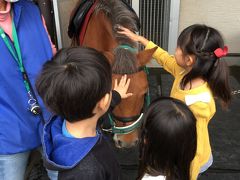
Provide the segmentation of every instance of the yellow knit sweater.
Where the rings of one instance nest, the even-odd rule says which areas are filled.
[[[207,83],[204,84],[196,88],[189,90],[182,90],[180,87],[180,83],[182,79],[185,74],[184,69],[179,66],[176,62],[175,58],[159,47],[158,48],[153,55],[153,58],[157,60],[158,63],[163,66],[164,69],[173,75],[175,79],[172,87],[170,96],[174,98],[178,99],[186,103],[189,107],[195,116],[197,120],[196,124],[197,134],[197,149],[196,154],[191,164],[190,175],[192,180],[196,180],[202,166],[209,160],[211,153],[211,148],[209,140],[208,128],[208,124],[211,119],[216,112],[215,103],[213,96],[209,87]],[[187,96],[197,96],[200,94],[209,94],[210,96],[205,101],[200,99],[196,100],[191,103],[187,103]],[[146,47],[146,49],[150,49],[157,46],[151,40]]]

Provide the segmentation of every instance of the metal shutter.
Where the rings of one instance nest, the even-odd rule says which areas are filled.
[[[140,34],[142,35],[156,43],[158,45],[167,50],[168,48],[169,25],[170,17],[170,0],[140,0],[139,3],[139,15],[142,28],[141,27]]]

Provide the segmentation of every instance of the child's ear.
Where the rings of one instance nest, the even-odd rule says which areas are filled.
[[[189,67],[193,66],[193,65],[195,62],[195,56],[193,55],[187,55],[186,60],[186,65]]]
[[[111,99],[111,95],[112,94],[109,93],[105,94],[105,95],[99,102],[99,107],[100,109],[105,111],[106,110],[110,107],[109,106]]]

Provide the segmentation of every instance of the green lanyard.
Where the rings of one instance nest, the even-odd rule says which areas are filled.
[[[25,87],[29,95],[31,96],[30,91],[30,86],[28,82],[28,78],[25,70],[23,65],[21,53],[20,47],[17,34],[15,25],[13,19],[12,21],[12,32],[14,43],[15,51],[12,47],[3,29],[0,26],[0,35],[8,49],[11,53],[18,65],[19,69],[23,76],[23,79]]]

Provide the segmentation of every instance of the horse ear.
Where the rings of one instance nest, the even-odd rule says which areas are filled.
[[[137,54],[137,58],[140,66],[143,66],[147,64],[152,58],[152,56],[157,49],[157,46],[155,47],[154,48],[141,51]]]

